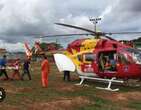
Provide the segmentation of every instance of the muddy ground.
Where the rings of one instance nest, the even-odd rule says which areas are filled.
[[[55,65],[51,63],[51,72],[49,75],[49,87],[47,88],[42,88],[41,86],[40,71],[40,63],[32,63],[32,68],[31,72],[32,76],[32,80],[30,81],[27,79],[23,81],[17,80],[18,79],[5,81],[4,80],[0,80],[0,86],[4,88],[6,92],[7,95],[5,100],[4,101],[0,103],[0,110],[141,110],[141,86],[137,87],[131,87],[123,85],[115,85],[112,87],[116,88],[116,87],[120,88],[120,91],[116,92],[112,92],[101,90],[96,89],[95,87],[98,86],[105,86],[105,84],[89,80],[84,83],[88,85],[76,86],[75,84],[79,82],[79,78],[73,72],[71,75],[71,80],[70,82],[66,82],[62,80],[63,74],[58,72]],[[10,76],[11,72],[11,71],[7,72]],[[141,83],[136,83],[139,84]]]

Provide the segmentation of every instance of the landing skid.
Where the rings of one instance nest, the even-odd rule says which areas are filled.
[[[124,85],[126,86],[133,87],[140,87],[141,86],[139,82],[139,81],[131,79],[128,79],[124,81]]]
[[[85,79],[91,79],[100,81],[104,81],[108,82],[108,86],[105,88],[101,87],[97,87],[95,88],[105,90],[112,91],[119,91],[119,88],[113,89],[111,87],[112,82],[121,83],[123,83],[123,81],[117,80],[116,79],[114,76],[112,79],[110,79],[96,78],[92,77],[80,76],[79,76],[81,79],[80,83],[76,84],[77,85],[82,85],[82,83],[83,83]]]
[[[108,88],[96,87],[98,89],[110,91],[114,92],[119,91],[119,88],[113,89],[106,87]]]

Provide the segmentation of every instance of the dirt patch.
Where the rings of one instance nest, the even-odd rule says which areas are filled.
[[[28,92],[32,91],[32,88],[28,87],[26,87],[20,88],[22,87],[18,88],[17,88],[13,85],[9,83],[5,83],[4,85],[3,83],[3,88],[5,88],[5,91],[8,93],[15,94],[21,92]]]
[[[126,108],[128,107],[124,107],[119,110],[134,110],[136,109]]]
[[[2,87],[6,90],[5,91],[8,93],[16,94],[18,92],[16,87],[13,85],[9,83],[5,83],[5,85],[4,83]]]
[[[16,106],[11,105],[7,104],[0,104],[0,109],[2,110],[18,110],[20,109]],[[3,109],[3,108],[4,108],[5,109]]]
[[[31,92],[32,90],[32,88],[28,87],[24,87],[26,88],[18,88],[18,90],[16,91],[21,92]]]
[[[67,84],[63,83],[65,84],[59,83],[61,84],[57,84],[55,88],[56,88],[57,91],[62,92],[66,92],[64,91],[68,92],[72,92],[77,91],[83,88],[81,88],[81,87],[73,85],[74,84]]]
[[[137,101],[141,100],[141,92],[133,92],[119,93],[114,93],[108,92],[110,93],[101,93],[103,94],[99,93],[98,92],[98,96],[103,98],[106,99],[117,102],[117,101],[121,101],[128,102],[130,100],[137,100]]]
[[[123,94],[120,93],[121,96],[124,97],[129,100],[135,100],[140,101],[141,99],[141,92],[128,92],[126,93],[121,93]]]
[[[76,97],[74,98],[62,98],[54,100],[50,102],[45,102],[37,103],[37,102],[32,104],[29,108],[32,110],[65,110],[69,109],[70,110],[75,107],[79,107],[84,106],[90,104],[90,101],[85,97]]]

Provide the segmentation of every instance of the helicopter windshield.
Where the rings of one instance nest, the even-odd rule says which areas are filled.
[[[135,63],[136,62],[137,64],[141,64],[141,51],[136,49],[131,48],[127,48],[124,50],[131,54],[132,57]]]

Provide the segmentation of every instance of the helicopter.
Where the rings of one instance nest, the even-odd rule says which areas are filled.
[[[81,85],[84,81],[85,79],[89,79],[101,81],[108,82],[108,86],[106,88],[98,87],[96,88],[101,89],[103,89],[111,91],[116,91],[120,90],[118,88],[114,89],[111,88],[111,84],[114,82],[119,83],[124,83],[125,80],[137,78],[141,78],[141,51],[132,47],[132,46],[124,44],[106,35],[119,34],[140,34],[141,32],[113,32],[115,33],[109,32],[98,32],[81,27],[78,26],[61,23],[56,23],[54,24],[59,25],[71,28],[82,30],[87,32],[89,33],[79,34],[74,34],[54,35],[50,35],[44,36],[41,38],[48,37],[52,37],[80,35],[91,35],[96,37],[94,38],[88,38],[78,39],[71,42],[63,53],[63,54],[58,53],[54,54],[55,64],[56,62],[57,67],[60,72],[65,71],[69,71],[74,72],[75,70],[81,80],[79,84],[77,85]],[[109,67],[107,69],[106,63],[109,63]]]
[[[30,48],[27,42],[24,42],[24,46],[25,52],[27,59],[31,59],[33,55],[40,56],[45,54],[45,53],[40,46],[40,42],[39,41],[35,41],[34,46],[34,50]]]

